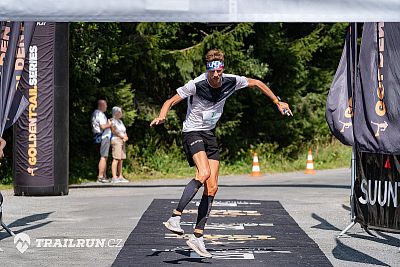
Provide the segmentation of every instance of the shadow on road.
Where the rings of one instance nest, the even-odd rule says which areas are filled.
[[[375,265],[384,266],[389,266],[389,265],[370,256],[357,250],[350,247],[342,243],[340,240],[336,239],[336,246],[333,250],[332,253],[335,258],[344,261],[363,263],[371,264]]]
[[[16,234],[30,230],[33,230],[44,226],[52,222],[53,221],[39,222],[40,221],[47,219],[52,212],[45,212],[47,213],[42,213],[30,215],[22,218],[18,219],[7,226]],[[0,240],[1,240],[10,236],[9,235],[6,231],[1,231],[0,234]],[[12,229],[16,227],[25,227],[23,228],[18,230],[14,230]],[[36,223],[40,222],[37,224],[33,224]]]
[[[321,217],[314,213],[312,213],[311,217],[316,220],[320,222],[320,224],[310,227],[313,228],[324,230],[340,231],[340,229],[339,229]]]
[[[400,239],[392,237],[392,236],[379,232],[376,231],[377,234],[383,238],[374,237],[370,236],[361,235],[357,234],[349,234],[349,236],[356,238],[364,239],[365,240],[372,241],[383,244],[395,247],[400,247]]]
[[[349,206],[342,204],[342,208],[345,209],[345,210],[350,212],[351,210],[351,208]]]
[[[182,258],[174,260],[165,260],[162,262],[169,264],[181,264],[187,262],[193,262],[205,264],[211,264],[211,262],[203,261],[207,259],[201,258],[190,258],[190,252],[187,250],[176,250],[175,253],[183,256],[186,258]],[[158,251],[151,254],[152,255],[147,255],[147,257],[161,256],[159,255],[164,252],[162,251]]]
[[[173,264],[181,264],[185,262],[194,262],[204,264],[211,264],[211,262],[206,262],[201,259],[187,258],[181,258],[183,259],[171,260],[167,261],[163,261],[164,263]]]
[[[340,240],[336,239],[336,246],[333,250],[332,253],[335,258],[340,260],[354,262],[364,263],[382,266],[390,266],[385,263],[374,258],[366,254],[348,246],[342,243]],[[395,247],[400,247],[400,239],[395,238],[389,235],[380,232],[376,232],[383,238],[380,238],[369,236],[357,234],[349,234],[351,237],[365,240],[372,241]],[[312,213],[311,217],[316,220],[320,222],[320,223],[310,228],[314,228],[324,230],[341,231],[338,228],[328,222],[328,221],[314,213]],[[341,206],[347,210],[347,206],[343,205]]]

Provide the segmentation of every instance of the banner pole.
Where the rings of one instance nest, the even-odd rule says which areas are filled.
[[[354,187],[356,174],[355,165],[355,148],[354,145],[352,149],[351,164],[351,192],[350,197],[351,223],[336,237],[338,238],[342,237],[345,234],[356,224],[355,220],[354,201]]]
[[[0,229],[0,231],[4,229],[10,236],[15,236],[14,232],[10,229],[9,228],[2,220],[3,201],[4,200],[3,196],[0,191],[0,222],[2,229]]]
[[[351,167],[351,182],[350,205],[350,209],[351,223],[336,237],[339,238],[349,231],[356,223],[355,221],[354,192],[354,187],[356,176],[355,154],[356,150],[354,137],[353,139],[354,141],[352,146]],[[350,46],[352,50],[353,71],[352,90],[352,103],[353,123],[354,121],[354,102],[355,82],[357,74],[357,23],[350,23],[351,37],[351,44]],[[353,137],[354,135],[354,127],[353,129]]]
[[[352,139],[354,140],[352,148],[351,169],[351,191],[350,198],[351,216],[351,220],[354,225],[355,219],[355,210],[354,203],[355,205],[354,196],[354,190],[356,175],[356,151],[355,138]],[[358,59],[357,54],[358,56],[357,43],[357,23],[353,23],[353,34],[352,38],[353,46],[353,57],[354,55],[353,62],[354,66],[353,67],[353,71],[352,94],[352,103],[353,111],[352,109],[353,117],[353,122],[354,120],[354,106],[355,100],[354,100],[356,81],[357,73]],[[353,136],[354,138],[354,127],[353,129]]]
[[[355,209],[354,204],[354,186],[356,179],[356,150],[354,146],[353,145],[353,149],[351,151],[351,186],[350,201],[351,221],[354,222],[356,217],[356,215],[354,209]]]
[[[351,221],[354,222],[355,220],[355,216],[354,197],[354,190],[356,175],[356,170],[355,153],[355,149],[353,146],[352,150],[351,167],[351,191],[350,198],[351,216]]]
[[[352,147],[351,168],[351,193],[350,195],[351,223],[336,237],[339,238],[349,231],[356,223],[355,208],[354,189],[356,177],[356,155],[357,149],[355,143],[355,137],[354,142]],[[352,89],[353,121],[354,126],[354,104],[355,80],[356,82],[358,64],[357,59],[357,23],[351,23],[351,32],[352,36],[351,40],[352,42],[353,62],[354,72],[353,76]],[[367,227],[362,226],[363,228],[369,235],[374,236]],[[354,127],[353,129],[353,138],[354,136]]]

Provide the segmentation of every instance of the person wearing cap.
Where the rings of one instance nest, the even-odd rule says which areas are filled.
[[[199,189],[204,185],[204,191],[198,209],[197,221],[195,226],[194,233],[186,242],[189,247],[202,257],[213,257],[205,248],[203,237],[205,225],[210,213],[213,201],[218,189],[218,177],[220,156],[215,131],[215,127],[223,112],[223,108],[227,99],[238,90],[247,87],[254,87],[262,91],[276,106],[282,115],[293,116],[287,103],[281,101],[271,90],[268,86],[258,80],[230,74],[224,74],[224,51],[217,49],[212,49],[206,53],[206,72],[177,89],[177,93],[163,104],[159,116],[151,122],[149,126],[156,126],[164,123],[170,108],[187,98],[188,105],[186,117],[183,123],[183,146],[190,166],[196,166],[196,176],[187,185],[177,206],[172,215],[165,224],[166,228],[176,234],[183,235],[184,231],[180,226],[181,215],[184,209],[196,194]]]
[[[112,117],[111,122],[112,136],[111,140],[112,154],[113,159],[111,167],[112,171],[112,178],[111,183],[125,183],[129,181],[123,177],[122,170],[123,160],[126,159],[126,152],[125,143],[129,140],[126,132],[126,128],[124,124],[121,119],[122,117],[122,109],[116,106],[112,108]]]

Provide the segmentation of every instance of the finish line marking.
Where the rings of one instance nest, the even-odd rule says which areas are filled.
[[[235,260],[239,259],[240,260],[254,260],[255,258],[253,253],[251,252],[238,252],[234,251],[230,252],[223,252],[213,251],[212,256],[213,259]],[[196,253],[191,251],[190,254],[190,258],[204,258],[202,257]]]
[[[259,202],[238,201],[218,201],[218,200],[213,202],[213,207],[236,207],[242,205],[261,205],[261,203]],[[200,202],[201,201],[190,201],[197,206],[199,206]],[[178,201],[171,201],[172,204],[178,204]]]
[[[272,223],[263,223],[259,224],[255,223],[235,223],[227,224],[209,223],[211,224],[206,224],[205,229],[208,230],[243,230],[246,228],[262,226],[263,227],[272,227],[275,225]],[[183,226],[191,226],[193,227],[197,224],[193,222],[181,222],[182,227]]]
[[[205,240],[210,241],[218,241],[222,240],[235,241],[245,241],[266,240],[275,240],[276,238],[269,235],[218,235],[206,234],[203,236]],[[191,234],[178,235],[171,233],[166,233],[164,238],[169,239],[189,239],[191,236]]]
[[[228,217],[247,216],[261,216],[261,213],[257,212],[259,211],[240,210],[211,210],[210,215],[210,217]],[[184,209],[183,214],[197,214],[197,209],[191,209],[187,210],[185,210]]]

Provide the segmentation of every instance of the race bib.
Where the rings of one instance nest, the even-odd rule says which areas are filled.
[[[222,114],[222,113],[214,111],[205,111],[202,113],[203,117],[203,123],[207,125],[213,125],[217,123]]]

